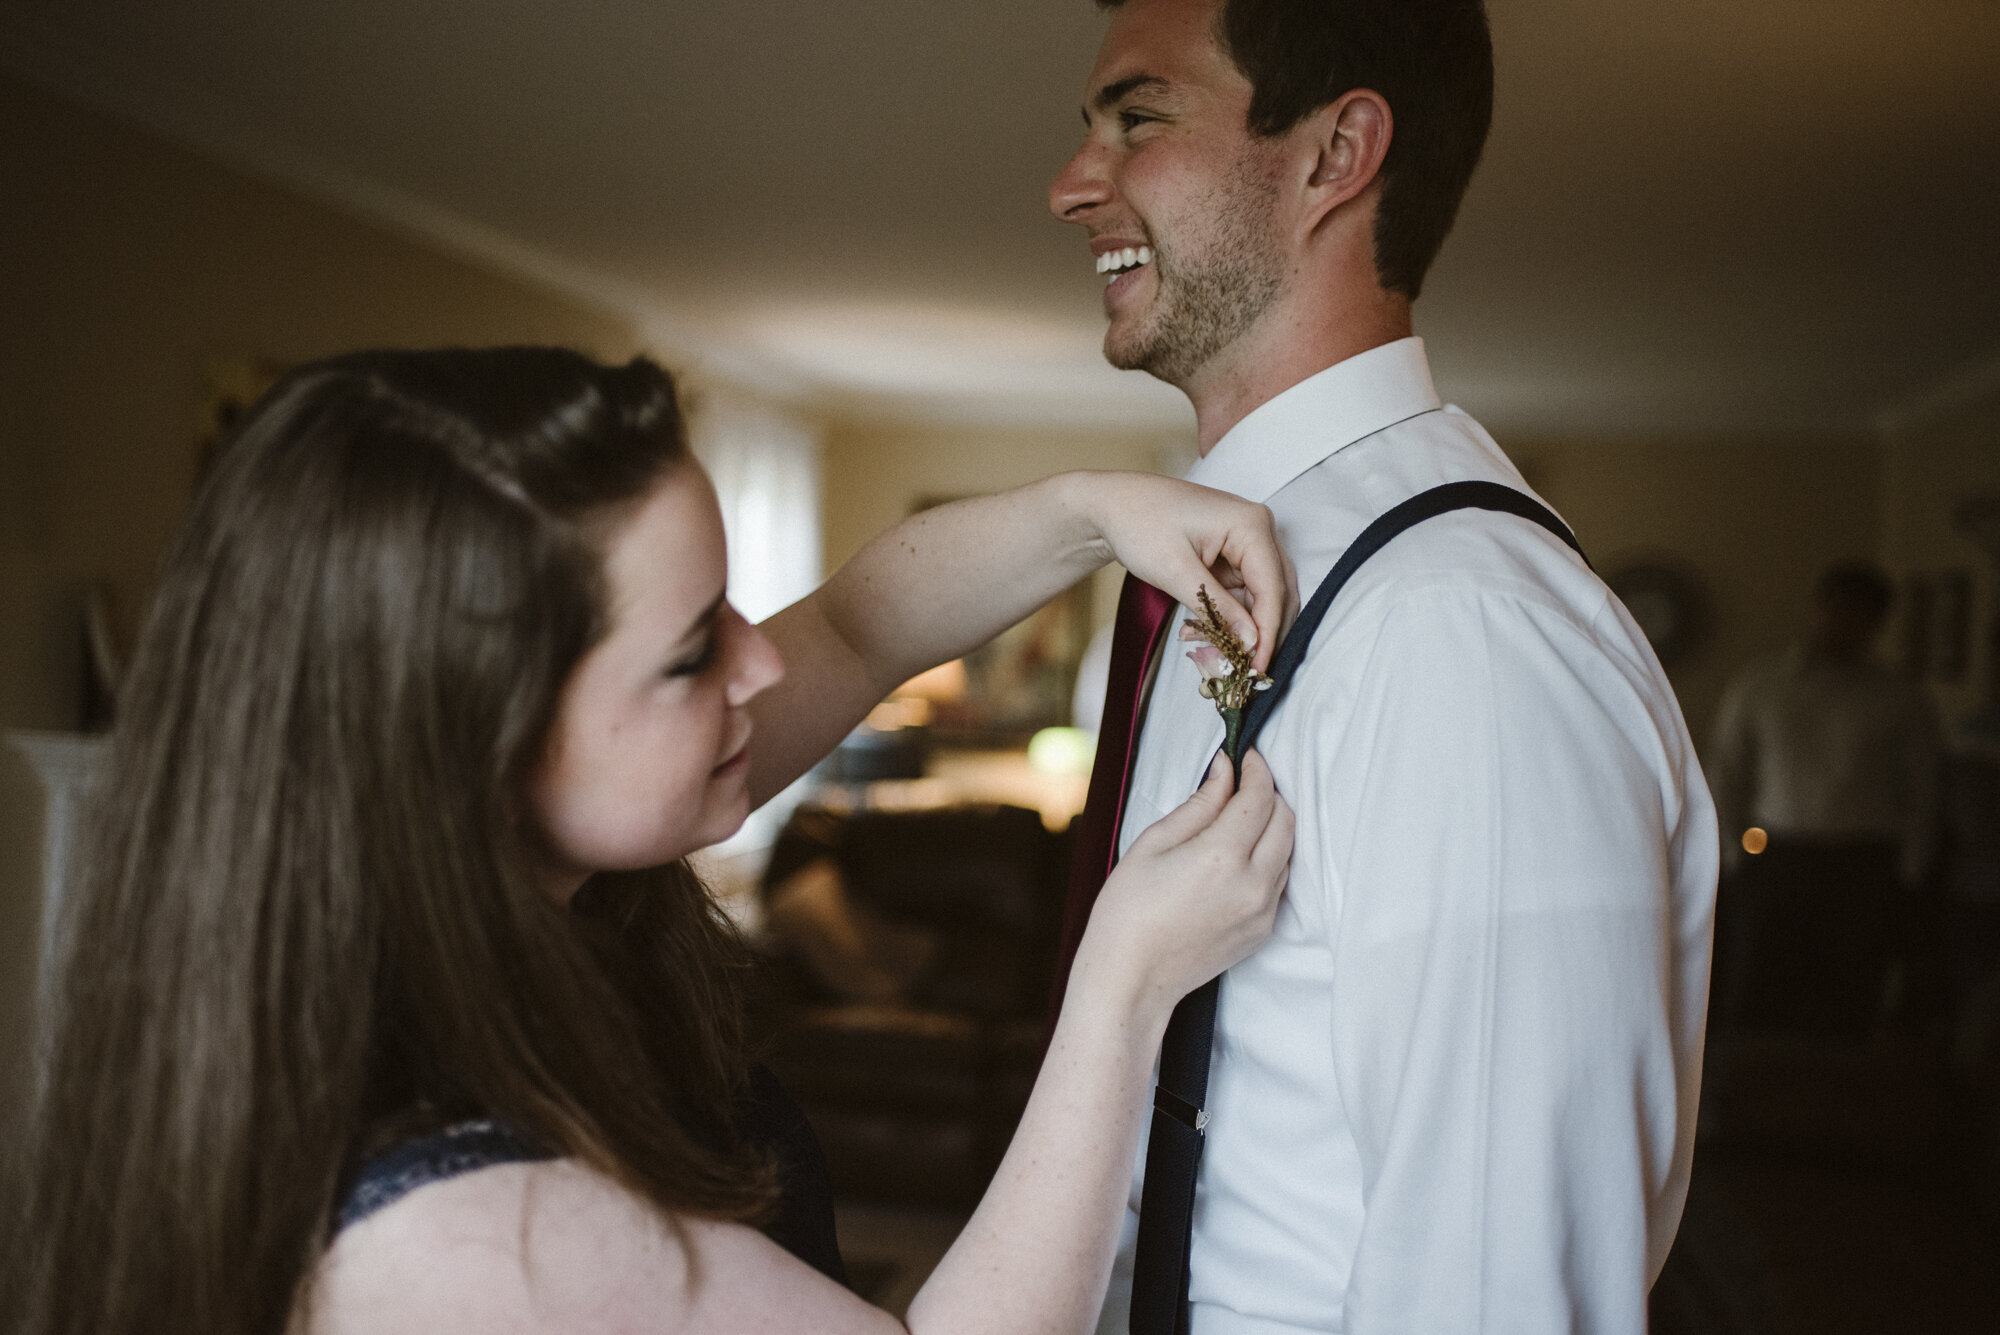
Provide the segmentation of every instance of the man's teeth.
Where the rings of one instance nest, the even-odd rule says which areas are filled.
[[[1096,267],[1099,275],[1108,274],[1115,276],[1136,267],[1148,264],[1154,259],[1154,253],[1148,245],[1107,252],[1098,257]]]

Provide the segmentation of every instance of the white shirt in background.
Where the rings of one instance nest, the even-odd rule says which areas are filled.
[[[1796,647],[1752,666],[1729,686],[1719,714],[1714,758],[1716,802],[1729,838],[1754,825],[1773,835],[1819,840],[1894,839],[1901,845],[1905,880],[1915,880],[1927,863],[1934,841],[1942,739],[1929,700],[1920,685],[1874,662],[1833,660]]]
[[[1300,823],[1288,894],[1269,944],[1226,975],[1221,991],[1190,1269],[1193,1335],[1644,1332],[1646,1294],[1670,1247],[1685,1198],[1698,1092],[1718,849],[1714,813],[1674,697],[1642,634],[1601,582],[1555,536],[1520,518],[1468,510],[1431,520],[1391,542],[1343,591],[1259,743]],[[1306,598],[1363,526],[1399,502],[1442,482],[1483,478],[1527,490],[1518,473],[1477,423],[1437,400],[1419,339],[1378,347],[1310,378],[1250,413],[1190,473],[1191,480],[1271,505]],[[1223,735],[1179,641],[1168,639],[1143,725],[1120,848],[1193,793]],[[1132,1217],[1104,1329],[1124,1330]]]

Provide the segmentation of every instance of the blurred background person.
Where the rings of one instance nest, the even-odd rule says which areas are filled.
[[[1714,1023],[1846,1037],[1864,1036],[1882,1017],[1900,944],[1909,938],[1916,892],[1932,862],[1941,743],[1933,707],[1919,684],[1878,661],[1873,650],[1894,601],[1891,582],[1872,562],[1845,562],[1827,568],[1817,582],[1811,628],[1804,641],[1749,666],[1730,684],[1720,708],[1711,776],[1725,838],[1726,878],[1719,909]]]

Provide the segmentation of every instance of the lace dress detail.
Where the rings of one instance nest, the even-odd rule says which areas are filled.
[[[782,1247],[840,1284],[848,1284],[835,1229],[832,1186],[821,1147],[805,1116],[768,1069],[753,1064],[745,1100],[737,1111],[744,1138],[770,1152],[777,1167],[782,1194],[776,1212],[761,1230]],[[423,1186],[501,1164],[546,1162],[559,1157],[497,1118],[463,1120],[431,1134],[400,1143],[366,1162],[343,1195],[335,1220],[335,1234],[371,1216]]]
[[[367,1163],[346,1195],[336,1219],[336,1231],[346,1228],[391,1205],[419,1187],[500,1164],[542,1162],[555,1157],[489,1117],[456,1123],[440,1131],[399,1145]]]

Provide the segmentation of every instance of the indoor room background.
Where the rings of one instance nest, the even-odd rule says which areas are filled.
[[[101,729],[160,560],[209,450],[244,404],[285,367],[355,347],[560,342],[605,359],[655,355],[690,386],[694,447],[714,474],[730,530],[733,597],[754,619],[798,597],[872,535],[922,506],[1079,467],[1183,471],[1193,459],[1193,416],[1171,390],[1100,364],[1097,289],[1081,238],[1047,216],[1045,185],[1075,146],[1077,101],[1101,19],[1088,0],[742,0],[549,6],[518,0],[305,4],[243,0],[0,0],[0,727],[32,743],[0,747],[0,1117],[18,1108],[32,1062],[52,786],[31,745]],[[1967,516],[2000,503],[2000,12],[1982,0],[1615,4],[1606,0],[1491,0],[1501,85],[1491,146],[1417,313],[1444,396],[1479,416],[1642,618],[1703,748],[1730,677],[1803,632],[1818,574],[1837,560],[1879,561],[1904,595],[1881,652],[1924,680],[1954,746],[1994,749],[2000,572]],[[1891,1244],[1883,1232],[1796,1243],[1810,1215],[1855,1213],[1922,1241],[1912,1284],[1949,1270],[1952,1247],[1990,1246],[2000,1179],[1994,1069],[1937,1075],[1917,1040],[1887,1057],[1839,1056],[1801,1078],[1858,1108],[1853,1126],[1813,1122],[1780,1162],[1745,1161],[1735,1254],[1778,1325],[1712,1329],[1817,1329],[1818,1312],[1877,1308],[1824,1258]],[[1854,1163],[1932,1164],[1943,1143],[1954,1175],[1988,1183],[1966,1216],[1844,1176]],[[718,878],[753,899],[791,802],[732,847]],[[1114,571],[1073,596],[1062,673],[1116,601]],[[981,754],[1025,748],[1019,729],[988,728]],[[833,786],[850,806],[869,803],[865,777]]]

